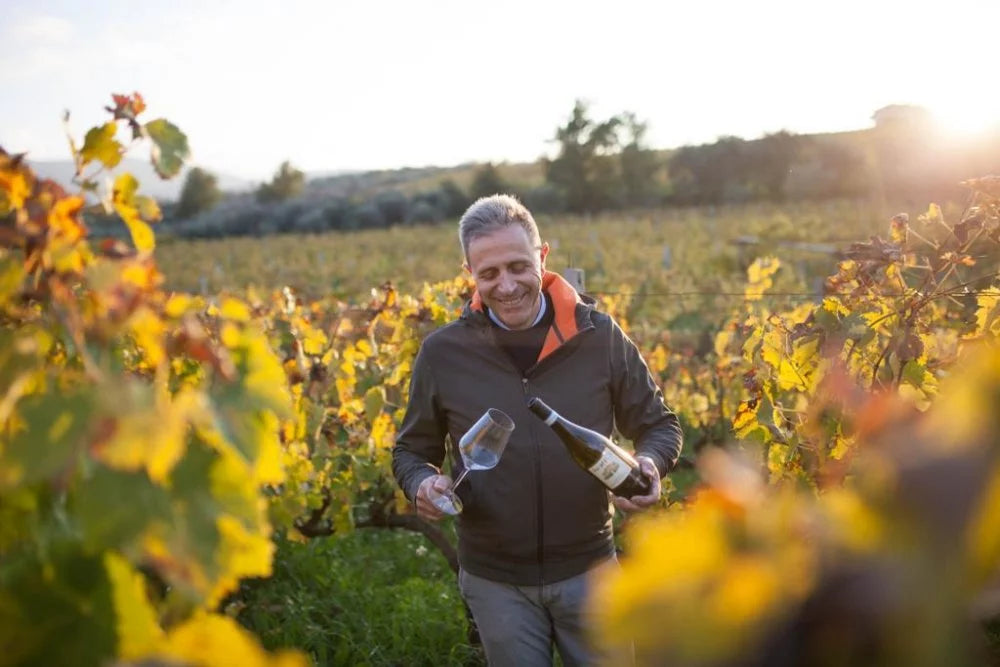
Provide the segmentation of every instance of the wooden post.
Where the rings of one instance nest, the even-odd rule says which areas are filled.
[[[581,294],[585,292],[585,277],[583,269],[575,268],[565,268],[562,275],[574,288],[577,292]]]

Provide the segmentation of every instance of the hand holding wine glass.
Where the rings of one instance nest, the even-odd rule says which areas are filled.
[[[437,483],[430,483],[426,488],[426,497],[442,512],[455,515],[462,511],[462,503],[454,490],[471,470],[489,470],[497,465],[514,428],[514,421],[501,410],[490,408],[483,415],[465,434],[459,442],[459,451],[464,465],[464,469],[449,489],[442,491]]]

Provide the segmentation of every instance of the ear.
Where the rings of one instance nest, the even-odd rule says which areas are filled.
[[[545,261],[550,249],[548,242],[543,242],[541,246],[540,251],[541,267],[544,268],[545,266]]]

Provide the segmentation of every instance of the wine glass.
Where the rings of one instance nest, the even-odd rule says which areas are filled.
[[[480,418],[462,437],[459,443],[459,451],[465,468],[447,491],[438,493],[431,487],[431,500],[440,509],[446,513],[456,515],[462,511],[462,502],[453,491],[471,470],[489,470],[497,465],[514,428],[514,421],[500,409],[490,408]]]

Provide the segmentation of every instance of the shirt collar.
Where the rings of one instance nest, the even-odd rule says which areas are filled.
[[[533,327],[541,321],[547,309],[546,299],[544,293],[540,293],[540,299],[541,303],[538,314],[530,326]],[[512,330],[507,325],[500,321],[500,319],[495,315],[491,309],[487,309],[487,314],[494,323],[501,328],[507,330]]]

